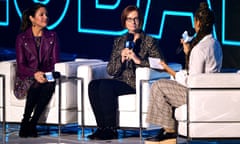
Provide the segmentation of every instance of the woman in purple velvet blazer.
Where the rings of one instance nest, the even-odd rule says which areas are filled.
[[[41,4],[35,4],[30,8],[24,11],[22,16],[21,33],[17,36],[16,43],[16,52],[17,70],[16,74],[20,79],[24,79],[29,78],[35,80],[28,91],[28,96],[27,94],[24,113],[19,133],[19,137],[36,137],[38,136],[36,128],[37,123],[42,113],[45,109],[51,98],[55,89],[55,82],[47,82],[44,73],[54,71],[54,64],[59,61],[59,46],[56,33],[52,31],[47,31],[46,27],[48,23],[48,16],[47,11],[45,6]]]

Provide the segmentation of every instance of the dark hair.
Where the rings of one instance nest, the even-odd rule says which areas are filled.
[[[122,12],[121,17],[121,23],[124,28],[125,28],[125,24],[128,14],[133,11],[137,11],[139,20],[139,25],[141,29],[143,22],[143,17],[141,12],[140,9],[133,5],[131,5],[127,6]]]
[[[188,55],[186,55],[186,69],[188,69],[189,59],[190,54],[192,49],[200,40],[207,35],[212,33],[214,22],[215,24],[215,17],[213,11],[209,9],[208,4],[205,2],[201,2],[199,7],[196,11],[194,17],[196,21],[197,19],[200,23],[200,28],[196,36],[191,43],[191,47],[190,51]]]
[[[200,2],[200,6],[195,13],[195,19],[200,21],[200,27],[199,31],[196,36],[196,37],[193,41],[192,46],[195,46],[204,36],[209,34],[212,33],[214,22],[215,24],[215,17],[213,11],[212,11],[208,8],[208,4],[206,2],[202,2],[201,4]]]
[[[42,7],[46,8],[46,6],[42,4],[38,3],[35,4],[29,8],[23,11],[22,16],[22,21],[20,29],[22,31],[27,31],[25,30],[32,26],[32,22],[30,21],[29,16],[30,16],[34,17],[37,10]]]

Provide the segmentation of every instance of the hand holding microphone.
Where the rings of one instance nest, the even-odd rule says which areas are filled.
[[[181,42],[180,46],[177,48],[176,53],[177,54],[178,54],[183,50],[186,55],[187,50],[185,49],[191,45],[189,45],[193,38],[194,38],[195,31],[192,27],[191,29],[187,31],[187,30],[184,31],[182,35]]]
[[[182,49],[186,56],[187,54],[188,56],[190,49],[190,43],[189,42],[185,42],[184,39],[181,39]]]
[[[37,82],[42,83],[48,82],[47,81],[47,80],[44,75],[45,73],[41,71],[38,71],[34,73],[34,78]]]
[[[182,38],[185,43],[190,42],[191,42],[194,36],[194,32],[190,31],[184,31],[182,35]]]
[[[127,64],[130,59],[131,61],[131,56],[129,55],[133,52],[132,50],[134,49],[134,45],[135,45],[133,41],[134,37],[134,35],[130,33],[128,33],[127,38],[124,44],[124,48],[121,53],[122,58],[122,62],[126,61]]]
[[[41,83],[50,82],[54,82],[56,78],[57,79],[60,78],[61,75],[60,72],[55,71],[53,72],[46,72],[38,71],[34,73],[34,77],[37,82]]]
[[[60,72],[55,71],[53,72],[46,72],[44,75],[45,79],[46,78],[48,82],[54,82],[56,78],[57,79],[60,78],[61,75]]]
[[[139,64],[141,63],[140,59],[136,56],[135,51],[136,47],[135,45],[135,41],[137,41],[140,37],[140,35],[142,31],[141,29],[136,29],[134,34],[130,33],[128,33],[127,38],[124,44],[124,49],[123,49],[121,54],[122,56],[122,62],[126,61],[126,66],[128,67],[130,65],[131,61],[132,59],[134,63]]]
[[[130,50],[131,49],[125,48],[121,51],[122,61],[122,62],[130,60],[129,54]]]

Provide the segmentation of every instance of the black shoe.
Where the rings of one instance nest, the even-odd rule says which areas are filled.
[[[105,140],[118,139],[118,134],[117,129],[113,128],[104,128],[103,131],[99,134],[100,135],[95,138],[98,140]]]
[[[160,140],[162,143],[163,141],[170,144],[170,143],[173,144],[171,143],[175,144],[176,142],[177,134],[175,133],[168,133],[161,129],[158,135],[154,136],[155,137],[150,137],[145,139],[145,144],[148,144],[156,142],[156,143],[158,142],[159,144]]]
[[[97,130],[92,134],[87,136],[87,138],[91,139],[92,140],[97,139],[97,137],[99,137],[103,130],[102,128],[97,128]]]
[[[19,137],[25,138],[28,137],[29,133],[29,123],[27,122],[23,122],[22,120],[20,127],[19,133]]]
[[[29,129],[29,133],[28,136],[31,137],[38,137],[37,129],[35,124],[30,123]]]
[[[19,137],[25,138],[28,137],[28,131],[23,128],[20,128],[19,135]]]
[[[37,129],[36,128],[32,128],[30,131],[28,136],[31,137],[38,137]]]

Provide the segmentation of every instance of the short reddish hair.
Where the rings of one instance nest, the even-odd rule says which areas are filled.
[[[124,28],[126,27],[125,24],[127,17],[128,14],[133,11],[137,11],[139,20],[139,27],[141,28],[143,23],[143,19],[142,14],[139,8],[133,5],[131,5],[127,6],[122,12],[121,17],[121,23]]]

